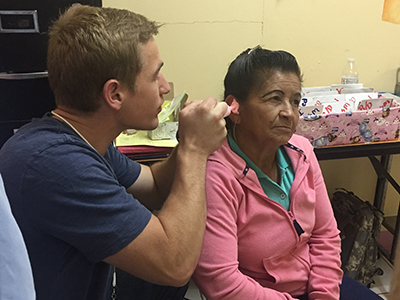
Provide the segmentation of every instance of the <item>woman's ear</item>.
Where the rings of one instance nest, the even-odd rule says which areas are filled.
[[[225,101],[231,108],[231,113],[238,114],[239,114],[239,103],[236,98],[232,95],[229,95],[225,100]]]
[[[238,101],[233,95],[229,95],[225,100],[226,103],[231,107],[231,111],[230,118],[233,122],[237,124],[240,123],[239,108],[240,105]]]
[[[239,103],[235,97],[230,105],[231,107],[231,113],[235,114],[239,114]]]

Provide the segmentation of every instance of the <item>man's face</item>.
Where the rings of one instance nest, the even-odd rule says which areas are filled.
[[[141,46],[144,63],[142,68],[136,79],[135,92],[129,92],[125,104],[124,117],[127,128],[142,130],[150,130],[155,129],[158,125],[158,114],[161,110],[161,106],[164,101],[162,96],[170,91],[170,86],[160,71],[163,64],[154,38],[151,38],[147,43]]]

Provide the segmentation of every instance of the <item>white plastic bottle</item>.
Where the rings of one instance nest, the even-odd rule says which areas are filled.
[[[355,63],[355,59],[353,58],[348,58],[347,63],[343,70],[342,75],[342,81],[341,79],[342,84],[357,84],[359,81],[358,72]]]

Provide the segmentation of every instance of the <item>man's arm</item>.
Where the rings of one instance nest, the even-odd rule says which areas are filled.
[[[173,150],[167,159],[153,164],[150,167],[146,165],[142,165],[141,172],[137,179],[126,191],[131,194],[150,210],[152,211],[160,209],[167,198],[171,188],[174,179],[176,166],[176,155],[178,146],[173,149]]]
[[[205,189],[205,175],[207,158],[214,151],[220,147],[226,135],[225,124],[223,117],[227,109],[226,103],[219,103],[216,99],[208,98],[202,102],[191,102],[181,111],[179,128],[180,136],[180,144],[168,160],[149,168],[144,168],[139,180],[128,190],[139,197],[146,197],[146,191],[155,196],[153,187],[157,187],[157,193],[160,198],[168,195],[163,207],[157,216],[153,216],[141,234],[126,247],[117,253],[105,259],[106,262],[145,280],[160,284],[180,286],[187,282],[195,269],[200,253],[205,226],[206,214]],[[146,178],[150,178],[150,184],[148,184]]]

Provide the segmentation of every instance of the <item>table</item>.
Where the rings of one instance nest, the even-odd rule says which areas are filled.
[[[356,144],[315,148],[315,153],[319,161],[320,160],[327,160],[363,157],[368,157],[378,177],[375,191],[374,202],[374,206],[381,210],[383,210],[385,199],[386,189],[387,183],[390,183],[400,196],[400,186],[389,173],[392,155],[396,154],[400,154],[400,139],[397,140],[382,142],[362,144]],[[388,251],[379,244],[379,249],[384,256],[392,263],[394,262],[396,246],[399,238],[400,222],[400,207],[399,207],[394,227],[385,219],[382,226],[386,227],[393,235],[393,241],[391,251]]]
[[[149,138],[146,131],[138,131],[134,134],[130,134],[122,133],[116,138],[115,144],[118,150],[132,159],[141,163],[150,164],[157,161],[165,159],[169,156],[173,149],[178,143],[176,140],[153,140]]]

